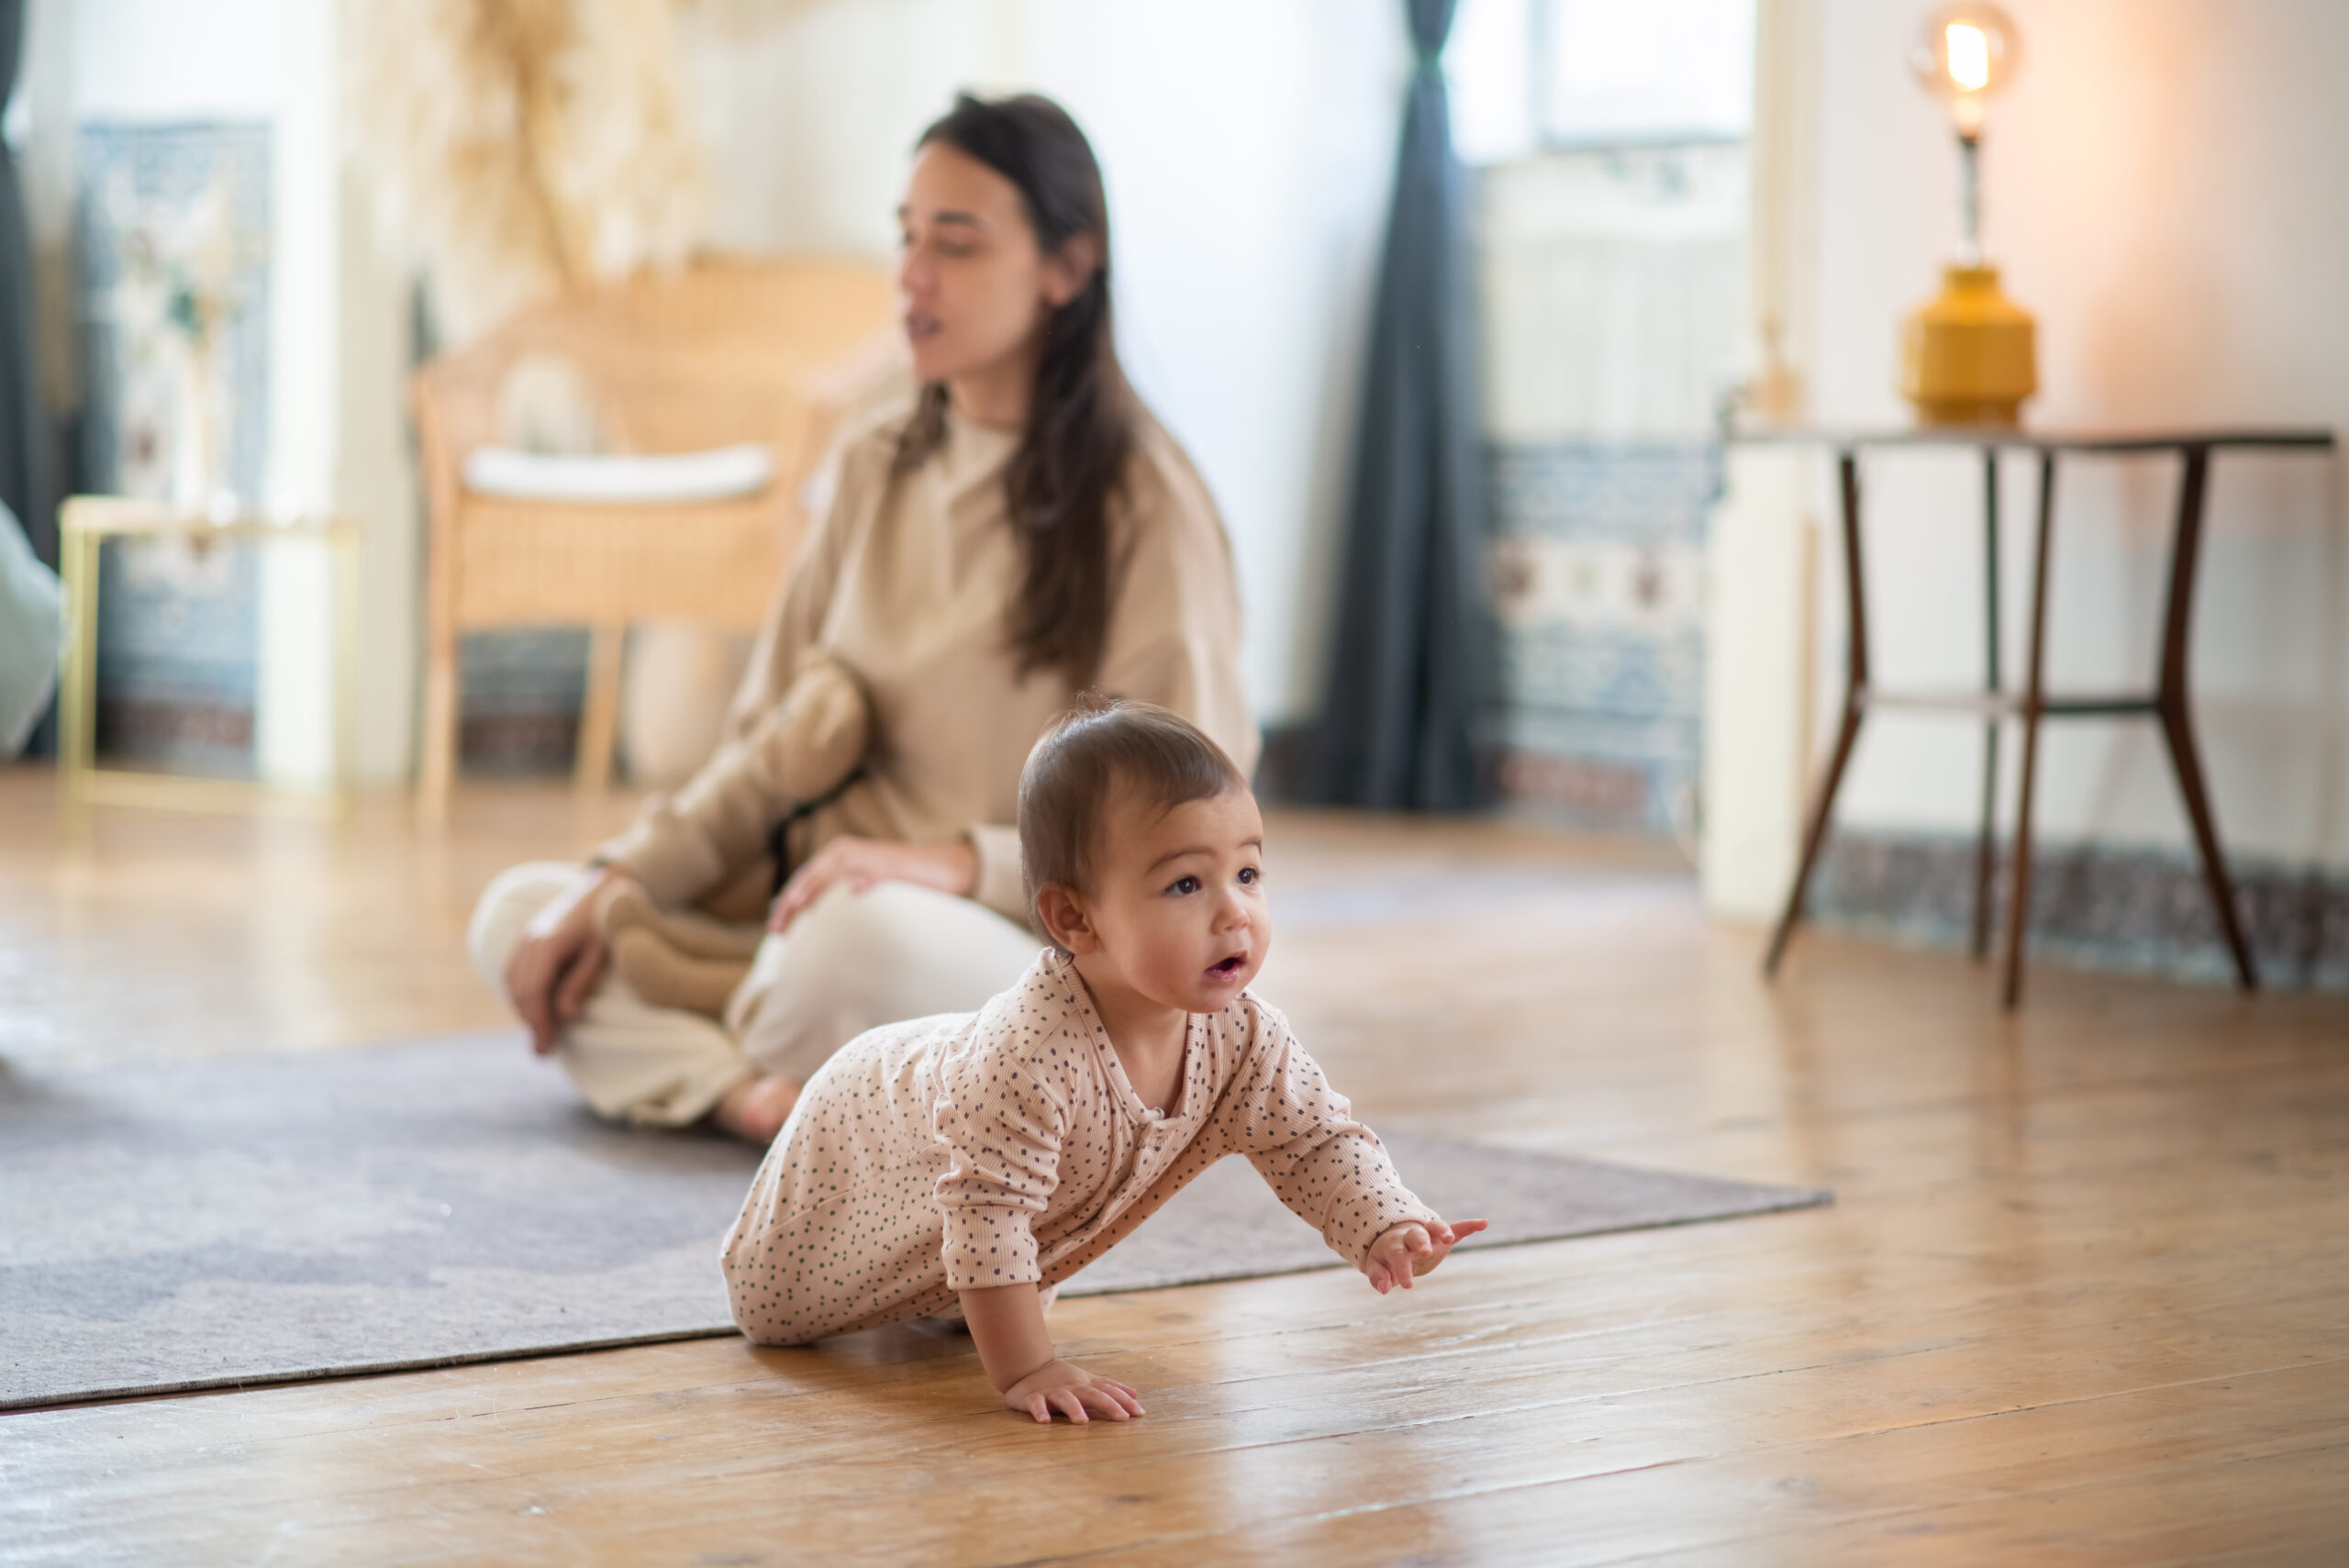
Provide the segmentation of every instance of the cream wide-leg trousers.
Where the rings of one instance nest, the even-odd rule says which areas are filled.
[[[1036,937],[975,901],[908,884],[882,883],[861,894],[838,884],[798,917],[787,932],[766,936],[726,1010],[726,1022],[648,1003],[608,970],[579,1016],[562,1030],[556,1054],[590,1106],[604,1117],[662,1125],[684,1125],[707,1114],[729,1089],[762,1072],[804,1082],[847,1040],[879,1025],[940,1013],[973,1011],[1017,981],[1040,950]],[[576,863],[543,862],[518,865],[500,875],[481,895],[468,930],[469,951],[479,974],[502,995],[507,962],[530,917],[583,873]]]

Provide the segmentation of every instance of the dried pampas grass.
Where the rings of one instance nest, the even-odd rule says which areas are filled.
[[[683,262],[702,233],[711,185],[704,153],[685,109],[668,0],[352,0],[348,8],[356,151],[376,179],[385,228],[424,269],[439,329],[452,343],[475,338],[526,305],[576,283]]]
[[[841,0],[679,0],[681,8],[692,12],[696,19],[722,34],[740,37],[752,36],[810,12],[823,9]]]

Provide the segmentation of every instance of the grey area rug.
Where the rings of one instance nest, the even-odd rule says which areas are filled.
[[[501,1033],[306,1055],[242,1058],[101,1075],[0,1073],[0,1408],[421,1367],[733,1332],[715,1254],[758,1162],[755,1151],[711,1134],[636,1131],[598,1122],[574,1101],[562,1074]],[[1397,1129],[1384,1134],[1407,1181],[1441,1213],[1493,1220],[1473,1245],[1497,1245],[1755,1213],[1826,1202],[1827,1194],[1516,1152]],[[1243,1160],[1219,1164],[1063,1291],[1096,1295],[1336,1265],[1316,1234],[1280,1207]]]

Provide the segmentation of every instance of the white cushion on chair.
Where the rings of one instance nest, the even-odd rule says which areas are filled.
[[[496,447],[478,447],[464,459],[462,475],[465,487],[473,493],[529,500],[639,505],[720,500],[756,495],[774,479],[774,459],[766,445],[747,443],[703,451],[656,455],[562,455]]]

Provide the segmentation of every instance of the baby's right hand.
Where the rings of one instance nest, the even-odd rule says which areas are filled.
[[[1057,1358],[1021,1378],[1003,1393],[1007,1407],[1030,1415],[1039,1423],[1049,1424],[1056,1411],[1078,1425],[1090,1420],[1089,1412],[1120,1421],[1145,1414],[1134,1389],[1120,1383],[1088,1373],[1074,1364]]]
[[[1373,1243],[1361,1267],[1374,1288],[1383,1295],[1395,1288],[1411,1289],[1414,1278],[1436,1269],[1458,1241],[1487,1229],[1487,1221],[1480,1218],[1447,1223],[1441,1220],[1400,1222],[1387,1230]]]

